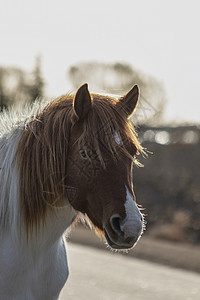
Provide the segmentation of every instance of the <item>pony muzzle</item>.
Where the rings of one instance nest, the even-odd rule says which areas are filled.
[[[136,219],[132,220],[125,220],[127,219],[122,220],[120,216],[117,214],[110,216],[110,226],[108,227],[104,226],[104,231],[106,239],[110,247],[114,249],[129,249],[133,247],[139,239],[142,233],[143,226],[143,222],[142,218],[138,217]]]

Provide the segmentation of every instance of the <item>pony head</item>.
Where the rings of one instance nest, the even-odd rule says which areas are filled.
[[[137,206],[133,188],[132,169],[136,153],[143,150],[137,139],[134,129],[127,120],[135,109],[138,101],[139,94],[139,90],[136,85],[123,97],[117,101],[113,98],[89,93],[87,83],[79,88],[73,100],[73,107],[71,115],[71,126],[68,145],[67,168],[67,175],[66,180],[67,186],[72,187],[76,191],[72,197],[68,197],[69,201],[73,208],[87,216],[99,233],[105,237],[109,245],[115,249],[125,249],[133,247],[141,235],[143,230],[143,218]]]
[[[45,224],[47,211],[56,212],[55,207],[67,205],[66,210],[70,203],[75,210],[84,214],[85,218],[90,220],[98,233],[105,237],[108,243],[112,248],[119,249],[131,248],[138,240],[143,230],[143,218],[136,204],[133,188],[132,168],[137,152],[142,151],[142,147],[137,139],[136,134],[128,119],[137,105],[139,94],[138,86],[134,86],[126,95],[118,100],[111,97],[93,94],[89,94],[87,83],[79,88],[75,96],[65,95],[56,99],[27,121],[25,127],[22,132],[17,150],[17,163],[19,170],[19,187],[21,208],[24,214],[25,227],[27,234]]]

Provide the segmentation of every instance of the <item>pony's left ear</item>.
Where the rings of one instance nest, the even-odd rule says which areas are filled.
[[[84,118],[88,113],[91,108],[92,102],[90,94],[88,90],[88,84],[84,84],[78,89],[76,94],[74,98],[73,105],[74,110],[76,118],[77,119],[79,120]]]
[[[136,84],[126,95],[120,98],[116,105],[117,105],[118,109],[124,111],[124,112],[127,116],[128,117],[132,114],[135,109],[138,102],[139,96],[139,88]]]

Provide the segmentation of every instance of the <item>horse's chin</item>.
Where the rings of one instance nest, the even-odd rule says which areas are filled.
[[[110,247],[115,250],[127,250],[132,248],[137,243],[126,243],[122,241],[118,242],[117,240],[117,242],[112,239],[109,234],[107,230],[106,229],[105,227],[104,229],[104,234],[107,242]]]
[[[107,240],[106,241],[110,248],[114,249],[115,250],[128,250],[134,247],[139,239],[135,242],[129,242],[129,243],[122,239],[117,237],[116,236],[117,240],[114,240],[109,233],[108,229],[106,229],[106,227],[101,228],[94,224],[87,215],[84,215],[84,219],[90,228],[94,229],[95,232],[97,236],[101,239]]]

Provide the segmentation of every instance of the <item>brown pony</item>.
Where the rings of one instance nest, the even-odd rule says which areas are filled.
[[[137,104],[139,95],[138,87],[134,86],[126,95],[118,100],[111,97],[88,93],[87,83],[79,88],[75,96],[65,95],[56,99],[22,123],[18,122],[16,126],[2,136],[0,140],[1,152],[0,162],[2,167],[0,181],[2,188],[0,203],[0,220],[1,232],[0,255],[10,248],[1,264],[0,268],[5,275],[0,280],[0,299],[24,299],[29,296],[35,299],[57,299],[60,291],[67,278],[68,272],[63,234],[67,227],[71,225],[76,217],[82,213],[86,219],[107,242],[113,249],[127,249],[133,247],[141,236],[143,229],[143,218],[136,204],[133,189],[132,169],[136,154],[143,151],[142,147],[137,139],[134,129],[128,121]],[[14,281],[15,269],[19,279],[18,285],[8,289],[8,282]],[[60,276],[52,275],[55,269],[59,272]],[[49,291],[43,290],[48,281]],[[21,288],[17,298],[17,289],[20,284]],[[11,269],[7,268],[9,261]]]

